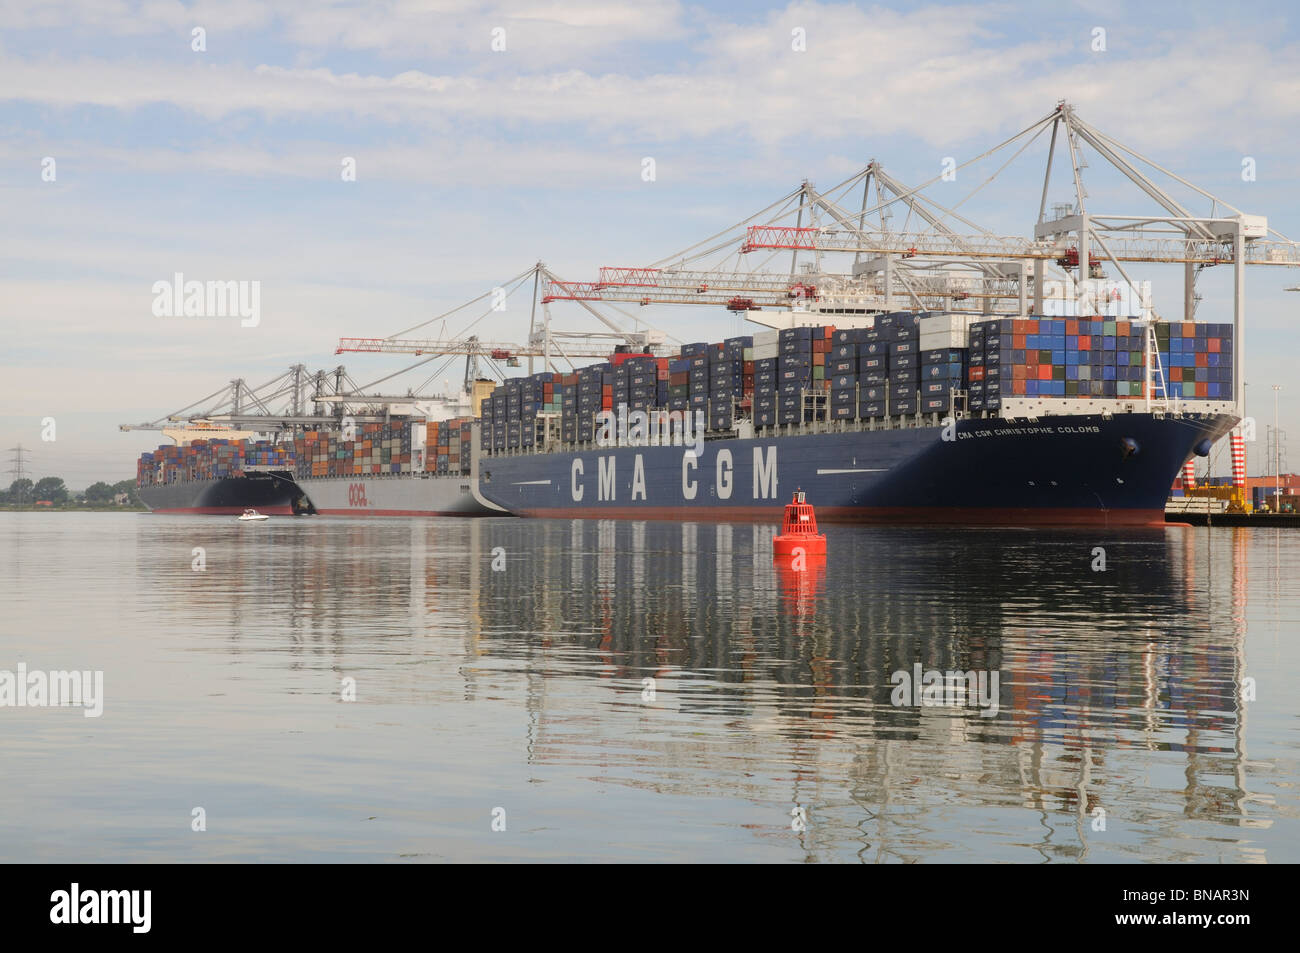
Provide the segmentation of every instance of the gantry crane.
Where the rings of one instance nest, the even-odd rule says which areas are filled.
[[[621,346],[644,352],[664,343],[668,336],[650,327],[626,329],[588,305],[583,305],[589,312],[608,327],[608,331],[560,331],[552,328],[549,306],[552,297],[542,297],[543,319],[540,329],[536,325],[537,291],[543,281],[549,285],[563,282],[540,261],[504,285],[441,314],[386,338],[340,338],[335,353],[397,353],[401,354],[466,357],[466,391],[472,386],[480,359],[503,362],[508,366],[518,366],[519,358],[534,358],[542,358],[548,368],[556,357],[570,361],[576,358],[606,358],[615,347]],[[534,296],[529,341],[525,345],[482,341],[475,335],[464,336],[464,331],[498,310],[508,296],[527,284],[532,279]],[[463,329],[460,336],[450,338],[418,339],[405,337],[412,331],[438,321],[445,321],[451,315],[492,296],[492,306]]]
[[[824,195],[805,181],[768,221],[754,222],[781,202],[679,254],[649,267],[605,267],[595,282],[548,281],[543,300],[723,305],[757,323],[779,327],[789,320],[760,313],[762,308],[799,310],[814,304],[821,313],[839,313],[832,305],[855,301],[889,311],[904,301],[916,308],[952,309],[956,300],[978,299],[984,313],[995,313],[993,302],[1014,298],[1014,306],[1001,311],[1023,316],[1043,313],[1046,268],[1055,267],[1077,286],[1100,273],[1099,260],[1112,262],[1130,288],[1134,286],[1124,263],[1184,265],[1183,319],[1194,319],[1196,273],[1207,266],[1232,265],[1234,273],[1233,307],[1235,403],[1244,405],[1244,268],[1248,265],[1300,266],[1300,245],[1268,227],[1267,218],[1245,213],[1083,122],[1064,101],[1055,109],[1004,142],[948,172],[953,173],[1021,141],[1020,149],[993,174],[995,178],[1041,134],[1052,133],[1037,220],[1030,238],[1000,235],[981,229],[920,193],[945,175],[910,188],[889,176],[875,161]],[[1163,209],[1158,215],[1107,214],[1089,210],[1082,175],[1081,145],[1086,144]],[[791,271],[786,274],[727,267],[699,268],[702,258],[792,251]],[[1063,140],[1073,178],[1075,203],[1048,211],[1047,200],[1059,140]],[[1197,217],[1138,167],[1139,162],[1212,201],[1211,215]],[[928,229],[892,230],[884,211],[900,203],[929,225]],[[834,198],[861,183],[864,193],[860,212],[848,212]],[[823,255],[853,254],[848,274],[825,271]],[[973,234],[958,234],[943,223],[951,219],[976,228]],[[815,257],[801,272],[796,267],[800,252]],[[867,227],[866,217],[881,212],[881,227]],[[869,207],[868,191],[874,179],[879,201]],[[796,215],[793,226],[779,221]]]
[[[1018,315],[1043,314],[1048,268],[1076,288],[1100,273],[1099,261],[1111,261],[1129,287],[1135,287],[1124,263],[1184,265],[1183,319],[1194,318],[1196,277],[1204,268],[1231,264],[1233,271],[1234,377],[1238,410],[1244,406],[1244,269],[1246,265],[1300,266],[1300,245],[1271,229],[1263,216],[1248,215],[1080,120],[1070,105],[1060,101],[1052,111],[993,148],[917,186],[906,186],[874,162],[830,190],[820,192],[808,181],[760,212],[678,253],[644,267],[603,267],[594,282],[561,280],[540,261],[489,293],[386,338],[341,338],[335,353],[401,353],[422,357],[415,367],[438,356],[466,357],[466,390],[477,377],[480,359],[517,366],[520,358],[545,360],[606,357],[612,345],[648,352],[668,339],[629,313],[631,328],[599,312],[595,303],[700,304],[725,307],[759,324],[780,328],[794,319],[778,312],[813,311],[819,315],[866,314],[903,307]],[[955,211],[1042,136],[1051,132],[1037,220],[1031,237],[1000,235],[980,227]],[[1086,144],[1162,208],[1158,215],[1105,214],[1089,209],[1081,149]],[[498,296],[512,294],[532,281],[533,297],[527,344],[486,342],[465,332],[498,309]],[[966,197],[945,207],[923,192],[927,187],[1018,143],[1015,153]],[[406,335],[492,296],[494,305],[453,338],[411,338]],[[260,389],[234,381],[222,420],[274,418]],[[551,328],[550,303],[574,300],[609,329],[601,332],[561,332]],[[322,385],[327,372],[316,372],[316,410],[333,405],[333,418],[364,399],[360,388],[345,389],[340,367],[330,395]],[[1059,142],[1069,161],[1075,201],[1048,211],[1048,195]],[[1212,202],[1209,216],[1196,216],[1138,167],[1141,163]],[[278,416],[303,421],[302,365],[291,372],[292,411]],[[896,207],[929,227],[890,227]],[[789,272],[763,270],[771,258],[790,251]],[[861,184],[861,208],[846,210],[840,201]],[[841,271],[829,270],[825,258],[852,255],[852,262]],[[970,230],[958,234],[948,222]]]
[[[462,401],[461,395],[420,394],[413,390],[401,395],[367,392],[396,373],[358,388],[343,366],[308,373],[304,364],[296,364],[280,375],[260,385],[250,386],[244,378],[234,379],[220,389],[176,411],[150,422],[118,425],[121,431],[160,431],[178,441],[198,436],[239,438],[251,433],[286,434],[319,426],[335,425],[346,416],[359,423],[386,421],[391,406],[438,403],[456,404]]]

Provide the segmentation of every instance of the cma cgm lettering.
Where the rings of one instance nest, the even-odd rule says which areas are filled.
[[[652,493],[656,504],[687,506],[705,498],[724,503],[734,500],[751,504],[777,500],[779,492],[778,449],[775,444],[751,446],[752,458],[749,468],[749,493],[747,501],[737,489],[737,463],[734,448],[722,446],[711,453],[689,449],[664,452],[633,450],[621,454],[611,450],[590,455],[574,454],[569,464],[569,498],[574,505],[593,500],[597,504],[638,503],[651,504]],[[664,462],[676,452],[679,462],[676,468],[680,475],[676,496],[670,492],[674,487],[663,482]],[[528,485],[545,486],[548,481]],[[624,472],[620,476],[620,458]],[[651,457],[648,471],[646,457]]]
[[[1080,416],[1053,425],[996,419],[962,420],[950,425],[707,439],[698,453],[690,446],[594,446],[488,456],[480,461],[479,492],[493,504],[520,516],[552,517],[777,521],[788,493],[802,488],[817,505],[819,519],[837,522],[994,525],[1162,525],[1170,477],[1201,441],[1216,439],[1236,421],[1225,414],[1190,415],[1177,419],[1144,414]]]

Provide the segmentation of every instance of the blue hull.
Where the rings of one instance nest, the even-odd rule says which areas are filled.
[[[1237,422],[1226,414],[1155,415],[1138,413],[1112,416],[1056,416],[1032,422],[995,419],[963,420],[946,432],[940,427],[838,432],[706,441],[697,460],[691,447],[600,447],[544,453],[511,453],[486,456],[480,462],[480,491],[486,499],[519,516],[654,519],[776,520],[795,489],[804,489],[822,521],[1021,525],[1163,525],[1165,502],[1178,471],[1202,439],[1217,440]]]

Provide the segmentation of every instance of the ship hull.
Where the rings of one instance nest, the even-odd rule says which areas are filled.
[[[142,486],[137,488],[138,497],[151,512],[197,515],[239,515],[250,507],[268,515],[294,515],[294,501],[302,495],[286,470],[282,473],[260,473],[206,480]]]
[[[835,522],[1029,526],[1107,526],[1164,525],[1164,504],[1179,469],[1201,440],[1219,438],[1237,422],[1226,414],[1164,415],[1136,414],[1055,417],[1036,420],[966,419],[953,426],[833,432],[706,441],[699,456],[684,447],[594,447],[589,450],[492,456],[480,460],[480,491],[485,498],[519,516],[740,521],[776,521],[794,489],[802,489],[816,506],[819,520]]]
[[[504,515],[479,501],[471,477],[467,476],[403,475],[376,479],[358,476],[301,479],[299,484],[319,515],[353,516],[416,517]]]

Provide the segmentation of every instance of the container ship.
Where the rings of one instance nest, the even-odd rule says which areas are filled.
[[[1195,190],[1231,214],[1197,218],[1127,158],[1150,164],[1083,121],[1062,103],[981,158],[1051,131],[1037,217],[1030,237],[953,233],[951,199],[940,207],[872,163],[826,193],[806,181],[779,202],[649,267],[602,267],[595,282],[562,281],[541,263],[492,292],[545,285],[541,316],[524,347],[453,338],[344,338],[336,352],[466,356],[467,393],[481,357],[516,367],[521,354],[547,368],[473,394],[472,415],[420,438],[438,445],[419,462],[411,423],[350,437],[295,428],[283,461],[298,495],[314,512],[397,516],[503,512],[525,517],[777,521],[790,493],[802,489],[824,520],[853,522],[1108,526],[1163,525],[1166,500],[1180,469],[1240,423],[1245,401],[1242,366],[1246,266],[1300,267],[1300,246],[1202,189]],[[593,302],[720,306],[765,331],[664,351],[665,334],[609,319],[593,310]],[[1090,147],[1159,206],[1154,215],[1110,215],[1089,208],[1075,153],[1079,142]],[[1149,282],[1134,283],[1125,263],[1183,266],[1183,321],[1163,321],[1149,303]],[[624,341],[610,355],[604,343],[584,351],[572,339],[612,336],[550,331],[550,301],[578,301]],[[1196,321],[1196,277],[1205,267],[1232,266],[1231,324]],[[1059,133],[1069,140],[1074,201],[1046,207]],[[190,480],[186,490],[198,512],[231,474],[217,471]],[[1101,256],[1115,264],[1124,280],[1107,288]],[[789,273],[765,270],[767,261],[790,252]],[[894,204],[916,225],[891,228]],[[175,483],[174,459],[163,460],[164,486]],[[766,257],[750,270],[733,264],[756,252]],[[861,186],[860,213],[840,204]]]
[[[344,431],[307,431],[294,441],[295,477],[313,512],[321,515],[409,517],[501,515],[501,510],[480,497],[477,491],[475,419],[469,416],[439,421],[412,420],[393,425],[365,424],[351,440]]]
[[[189,438],[178,432],[181,443],[143,454],[138,463],[137,484],[139,497],[152,512],[235,516],[250,507],[269,515],[414,516],[481,515],[501,511],[475,494],[472,417],[429,422],[422,418],[399,417],[384,423],[362,423],[330,429],[304,430],[281,441]]]
[[[298,432],[276,442],[203,440],[142,455],[139,494],[149,508],[160,512],[237,513],[250,506],[267,513],[410,517],[510,514],[526,517],[772,521],[791,491],[803,489],[823,520],[843,522],[1109,526],[1161,525],[1170,488],[1184,464],[1234,427],[1232,325],[1091,318],[985,318],[961,313],[893,312],[854,318],[855,327],[824,326],[810,310],[803,326],[687,346],[670,357],[622,352],[566,376],[547,372],[509,379],[484,396],[477,415],[438,421],[409,417]]]
[[[776,520],[791,491],[803,489],[823,520],[857,522],[1107,526],[1164,525],[1164,504],[1181,466],[1235,426],[1231,325],[1092,318],[1004,318],[893,311],[856,320],[853,329],[816,324],[685,347],[676,356],[627,355],[563,376],[547,373],[509,380],[483,402],[479,491],[487,500],[518,516],[650,519]]]
[[[151,512],[203,515],[240,515],[249,507],[270,515],[288,515],[308,510],[307,504],[294,480],[292,460],[286,448],[269,441],[230,439],[209,439],[197,437],[142,454],[137,463],[137,495]]]

